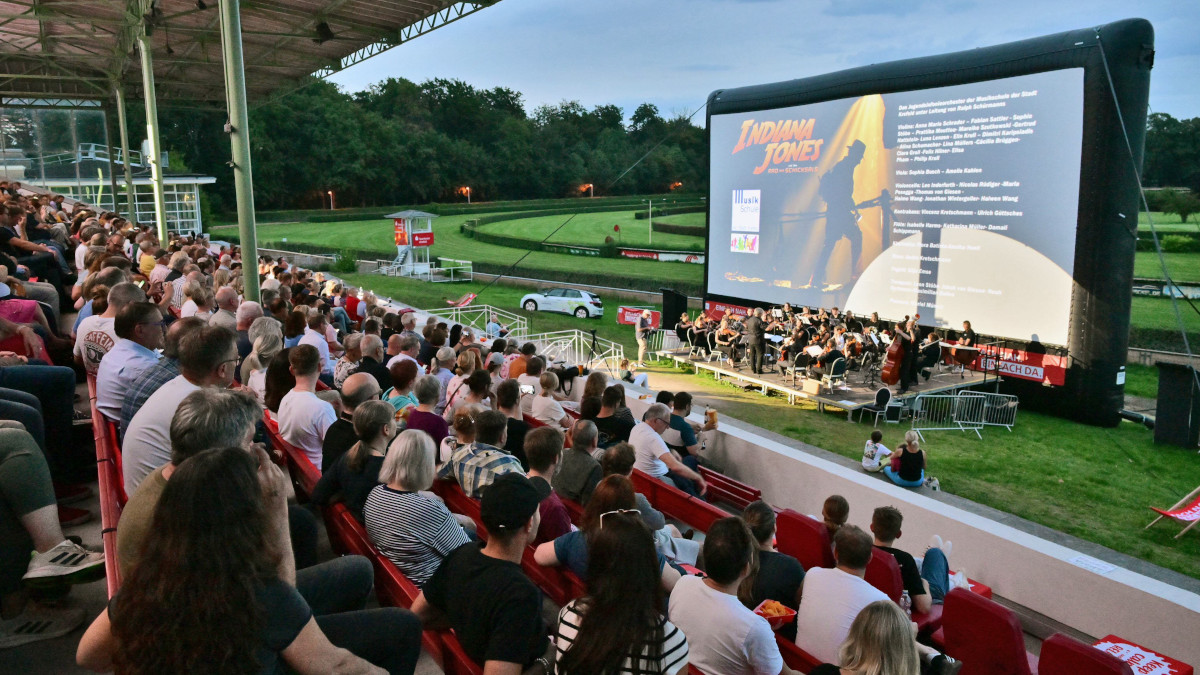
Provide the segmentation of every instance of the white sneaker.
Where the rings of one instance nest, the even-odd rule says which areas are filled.
[[[85,611],[80,608],[51,608],[29,603],[21,614],[9,620],[0,620],[0,649],[9,648],[36,641],[60,637],[70,632],[82,624],[85,618]]]
[[[69,540],[65,540],[43,554],[34,552],[23,580],[37,584],[36,580],[43,579],[47,581],[77,583],[96,580],[103,577],[105,572],[104,568],[105,556],[104,552],[93,552]]]
[[[929,542],[928,548],[934,548],[943,549],[944,543],[940,535],[935,534],[931,538]]]

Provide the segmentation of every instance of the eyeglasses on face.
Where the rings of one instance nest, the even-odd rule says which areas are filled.
[[[637,509],[619,509],[601,513],[599,519],[601,529],[603,528],[604,518],[608,516],[620,514],[641,514]]]

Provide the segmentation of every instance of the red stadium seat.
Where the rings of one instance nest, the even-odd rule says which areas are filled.
[[[128,498],[123,481],[123,474],[122,453],[119,442],[119,434],[117,424],[101,416],[104,420],[104,426],[108,455],[115,466],[117,479],[116,487],[117,491],[117,496],[122,506],[127,503]]]
[[[287,442],[279,433],[277,424],[266,411],[264,426],[271,446],[282,455],[282,461],[289,470],[298,501],[307,502],[309,496],[321,477],[321,473],[311,461],[303,450]]]
[[[865,580],[873,586],[884,593],[895,602],[899,603],[904,589],[900,568],[894,556],[878,548],[873,548],[872,557],[866,569]]]
[[[1024,639],[1020,623],[1012,611],[994,602],[964,589],[957,588],[950,591],[945,599],[943,628],[945,652],[964,663],[959,675],[1035,675],[1037,671],[1037,658],[1025,652]]]
[[[744,510],[748,505],[762,498],[761,491],[701,465],[700,472],[708,485],[707,499],[714,502],[725,502],[740,511]]]
[[[794,642],[776,633],[776,640],[785,663],[790,668],[806,674],[823,662],[797,646]]]
[[[831,568],[835,566],[829,534],[823,522],[814,519],[790,509],[785,509],[777,514],[777,547],[779,551],[797,559],[806,570],[820,567]]]
[[[692,496],[675,487],[635,469],[632,476],[632,481],[636,490],[642,493],[651,504],[655,508],[670,517],[688,524],[702,531],[707,531],[715,521],[731,515],[720,508]]]
[[[115,465],[110,461],[102,461],[98,463],[99,497],[101,516],[101,533],[105,554],[105,563],[108,597],[112,598],[120,587],[121,577],[118,565],[118,554],[116,540],[116,531],[122,509],[118,494],[120,477],[116,472]]]
[[[1042,643],[1038,668],[1041,675],[1076,675],[1080,674],[1095,675],[1133,675],[1133,669],[1125,662],[1092,646],[1060,633],[1056,633]]]

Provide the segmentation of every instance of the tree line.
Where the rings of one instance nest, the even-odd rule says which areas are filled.
[[[521,93],[505,87],[479,89],[458,80],[432,79],[419,84],[400,78],[389,78],[361,92],[347,93],[323,79],[250,110],[255,204],[260,209],[328,207],[328,191],[334,191],[337,207],[389,205],[464,200],[458,189],[469,185],[473,201],[552,198],[581,194],[582,185],[591,184],[594,195],[663,193],[677,186],[694,193],[708,188],[705,129],[682,116],[665,118],[653,103],[639,104],[626,123],[624,110],[614,105],[599,105],[589,110],[576,101],[540,106],[527,114]],[[183,156],[177,166],[218,177],[206,194],[212,211],[233,211],[234,197],[223,113],[183,108],[163,108],[159,115],[164,148]],[[645,158],[627,174],[620,175],[645,154]]]

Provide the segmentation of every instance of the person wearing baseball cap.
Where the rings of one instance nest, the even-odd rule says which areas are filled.
[[[522,474],[513,472],[498,476],[482,493],[480,518],[488,533],[487,544],[467,543],[449,554],[413,603],[412,610],[428,628],[448,625],[453,628],[467,655],[487,672],[508,672],[515,664],[521,672],[551,672],[550,645],[541,614],[542,594],[521,569],[522,553],[536,537],[540,521],[539,504],[550,494],[550,486],[543,481],[531,481]]]

